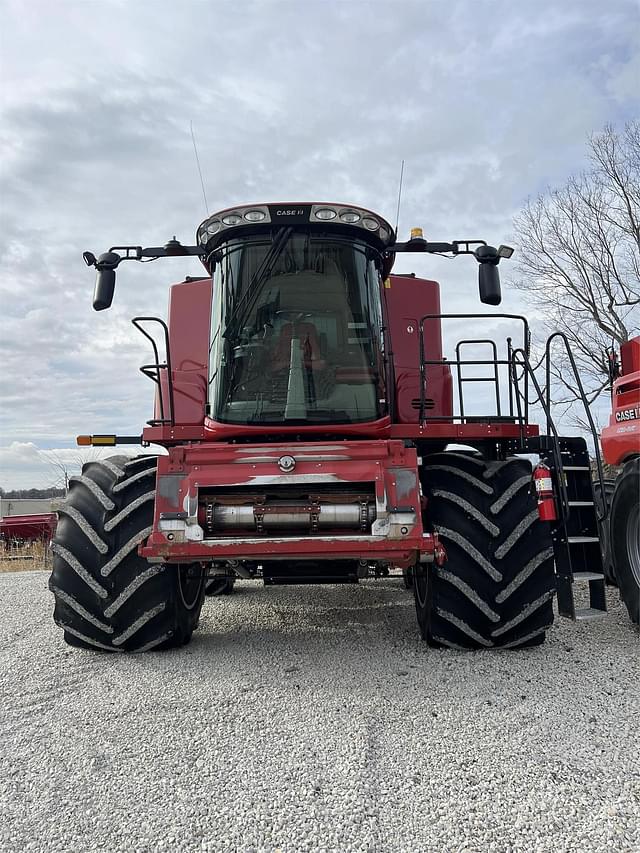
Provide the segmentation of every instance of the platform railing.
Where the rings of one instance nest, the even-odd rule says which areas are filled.
[[[450,423],[476,421],[501,422],[507,419],[516,423],[523,427],[528,423],[528,372],[524,373],[525,392],[524,397],[525,404],[516,411],[514,405],[516,394],[513,385],[512,357],[513,340],[510,336],[506,340],[506,358],[498,358],[498,348],[494,341],[486,338],[465,339],[458,342],[455,349],[456,359],[425,359],[425,323],[435,319],[441,327],[442,320],[480,320],[485,326],[488,319],[494,320],[505,319],[522,323],[522,350],[528,353],[530,348],[530,331],[527,319],[521,315],[507,314],[427,314],[420,318],[419,325],[420,389],[419,419],[422,426],[428,422]],[[460,414],[450,416],[426,416],[426,403],[428,396],[428,365],[455,368]],[[496,408],[495,414],[490,414],[479,416],[470,416],[465,411],[463,385],[469,382],[487,382],[493,385]],[[462,358],[462,348],[472,346],[490,346],[493,357],[489,359]],[[506,367],[509,408],[509,414],[505,416],[502,411],[499,370]],[[486,366],[493,368],[492,375],[477,377],[463,374],[463,367]]]
[[[586,415],[593,444],[600,492],[596,509],[596,516],[599,523],[607,518],[609,510],[605,500],[604,474],[599,444],[599,436],[591,413],[589,404],[569,342],[565,334],[561,332],[555,332],[547,338],[543,357],[536,367],[532,366],[528,354],[521,348],[512,350],[513,366],[512,373],[517,407],[540,404],[545,417],[547,435],[552,435],[551,450],[556,470],[560,496],[561,520],[566,521],[569,516],[569,508],[561,447],[561,439],[552,414],[551,354],[554,341],[558,339],[563,342],[569,362],[578,398],[581,403]],[[518,366],[522,367],[523,375],[529,377],[537,395],[535,400],[529,400],[527,391],[521,393],[519,389],[520,378],[517,374]],[[545,387],[542,388],[536,375],[536,369],[544,364]]]
[[[551,348],[554,341],[558,340],[562,341],[569,362],[580,401],[588,422],[593,443],[600,489],[600,505],[597,509],[597,515],[598,521],[603,521],[608,517],[609,509],[606,502],[605,493],[605,480],[599,443],[599,435],[592,416],[588,399],[584,389],[570,343],[565,333],[558,331],[549,336],[546,343],[545,353],[546,408],[549,413],[551,409]],[[547,425],[548,424],[550,415],[548,415]]]
[[[158,386],[158,399],[160,418],[155,418],[147,421],[148,425],[153,426],[175,425],[175,412],[173,379],[171,363],[168,326],[161,318],[148,316],[132,318],[132,323],[151,344],[154,356],[154,362],[140,366],[140,372],[152,380]],[[163,330],[166,359],[163,363],[160,360],[158,346],[153,336],[143,327],[142,323],[158,323]],[[163,371],[166,376],[166,393],[168,406],[165,407],[165,395],[162,380]]]
[[[593,442],[600,492],[596,509],[598,521],[605,520],[609,512],[604,499],[604,474],[599,446],[599,437],[568,337],[563,332],[554,332],[546,341],[542,357],[536,365],[531,364],[530,328],[525,316],[511,314],[429,314],[422,316],[419,323],[420,397],[419,417],[421,425],[429,423],[466,423],[481,420],[488,423],[504,421],[500,391],[500,367],[506,367],[508,396],[508,420],[520,426],[522,444],[525,449],[525,426],[529,424],[530,406],[540,404],[546,423],[546,433],[549,438],[547,449],[551,454],[558,476],[562,520],[568,519],[569,507],[563,468],[561,437],[552,415],[552,348],[557,341],[561,341],[565,349],[577,399],[584,410]],[[506,337],[506,358],[498,358],[498,346],[491,338],[461,339],[455,346],[455,359],[426,359],[425,324],[434,319],[442,328],[442,320],[478,320],[486,327],[487,320],[514,320],[522,325],[522,345],[514,346],[512,337]],[[428,396],[428,369],[430,365],[453,368],[456,372],[456,380],[459,414],[448,416],[427,415],[426,404]],[[469,382],[490,382],[494,390],[495,414],[471,417],[467,414],[464,396],[464,385]],[[490,347],[492,358],[486,359],[463,358],[463,350],[472,345]],[[488,376],[471,376],[463,372],[464,367],[487,366],[493,369]],[[544,388],[540,383],[537,373],[542,368],[544,372]],[[531,387],[536,396],[530,398]]]

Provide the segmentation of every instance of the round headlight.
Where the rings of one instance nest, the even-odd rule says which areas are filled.
[[[315,218],[322,220],[331,220],[336,218],[337,214],[335,210],[328,208],[321,208],[315,211]]]
[[[222,221],[225,225],[230,226],[237,225],[242,221],[242,217],[236,213],[232,213],[222,217]]]
[[[379,232],[379,236],[382,241],[385,242],[390,239],[390,233],[388,229],[383,226],[380,226]]]
[[[362,220],[362,224],[369,230],[373,231],[378,229],[379,223],[374,219],[370,217],[364,217]]]
[[[347,223],[357,223],[360,219],[360,214],[355,211],[351,210],[347,210],[340,213],[340,219]]]
[[[248,210],[244,215],[245,220],[252,222],[258,222],[264,220],[266,216],[265,212],[260,210]]]
[[[214,220],[208,223],[202,230],[202,238],[206,240],[215,234],[220,230],[221,224],[219,220]]]

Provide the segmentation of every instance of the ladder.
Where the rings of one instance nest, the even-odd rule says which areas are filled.
[[[589,455],[585,439],[559,437],[557,441],[559,453],[543,457],[545,462],[551,470],[554,483],[554,491],[557,496],[566,495],[565,513],[559,506],[558,520],[551,527],[555,563],[558,611],[560,615],[576,620],[587,620],[601,617],[606,611],[606,582],[601,551],[597,509],[595,504]],[[573,584],[578,581],[589,583],[589,607],[576,608]],[[563,504],[561,496],[557,504]],[[561,465],[557,465],[558,455]]]
[[[518,381],[516,367],[521,366],[530,378],[546,416],[548,434],[523,440],[523,446],[538,453],[551,471],[558,514],[558,520],[551,523],[556,579],[558,611],[560,615],[576,620],[589,620],[598,618],[606,614],[606,581],[600,544],[599,525],[608,515],[598,437],[568,339],[561,333],[556,333],[547,340],[545,353],[546,367],[546,394],[541,387],[525,350],[513,350],[511,380],[515,387],[516,398],[520,409]],[[551,414],[550,386],[551,343],[557,338],[561,339],[565,346],[593,439],[600,485],[601,503],[596,504],[592,481],[590,459],[586,440],[582,437],[564,437],[559,435]],[[574,582],[587,582],[589,586],[589,606],[582,608],[575,607]]]

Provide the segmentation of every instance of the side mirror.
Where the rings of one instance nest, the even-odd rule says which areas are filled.
[[[479,293],[481,302],[486,304],[497,305],[501,304],[501,293],[500,280],[498,266],[500,259],[503,255],[492,246],[482,245],[475,250],[474,254],[479,263]],[[499,247],[502,249],[508,247]]]
[[[114,295],[116,276],[116,268],[121,259],[119,255],[113,252],[108,252],[99,256],[95,264],[97,272],[93,298],[93,306],[94,310],[99,311],[111,307]]]
[[[93,298],[93,306],[94,310],[99,311],[111,307],[113,299],[115,287],[116,274],[114,269],[104,269],[97,272]]]
[[[479,293],[481,302],[490,305],[499,305],[501,302],[501,290],[499,270],[497,264],[484,262],[479,265]]]

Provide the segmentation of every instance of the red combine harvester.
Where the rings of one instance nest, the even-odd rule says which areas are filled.
[[[480,241],[428,242],[417,228],[403,244],[385,219],[360,207],[321,203],[283,203],[233,207],[211,216],[199,226],[195,246],[183,246],[174,239],[161,248],[115,247],[98,257],[85,252],[85,262],[97,269],[94,309],[111,306],[119,262],[172,256],[199,256],[207,274],[171,286],[167,323],[155,317],[137,317],[132,322],[151,342],[155,359],[140,369],[156,383],[155,413],[139,436],[79,436],[80,444],[159,444],[167,455],[119,456],[86,464],[60,510],[50,585],[55,597],[55,618],[69,644],[121,652],[174,647],[188,642],[197,624],[206,586],[228,592],[236,579],[261,577],[266,585],[348,583],[401,571],[414,592],[419,630],[428,644],[458,648],[522,647],[541,643],[553,620],[552,598],[557,591],[560,614],[589,619],[605,610],[604,579],[586,441],[559,436],[530,363],[527,319],[513,315],[441,314],[438,283],[391,272],[396,255],[410,252],[473,256],[479,263],[480,301],[500,304],[499,262],[513,253],[508,247],[493,248]],[[471,415],[463,390],[467,382],[490,383],[490,414]],[[444,359],[441,325],[448,320],[472,331],[457,346],[455,359]],[[482,329],[495,319],[518,327],[520,339],[507,338],[504,357]],[[531,385],[545,409],[549,426],[544,436],[528,418]],[[589,582],[591,607],[576,612],[572,584],[578,578]],[[542,458],[534,474],[524,453]]]
[[[628,609],[632,622],[640,624],[640,337],[635,337],[620,347],[620,362],[613,356],[610,361],[612,386],[612,409],[608,427],[602,430],[601,441],[604,460],[612,466],[622,466],[622,470],[617,479],[610,483],[608,498],[610,509],[608,523],[605,527],[604,539],[607,544],[605,562],[609,577],[619,588],[621,597]]]

